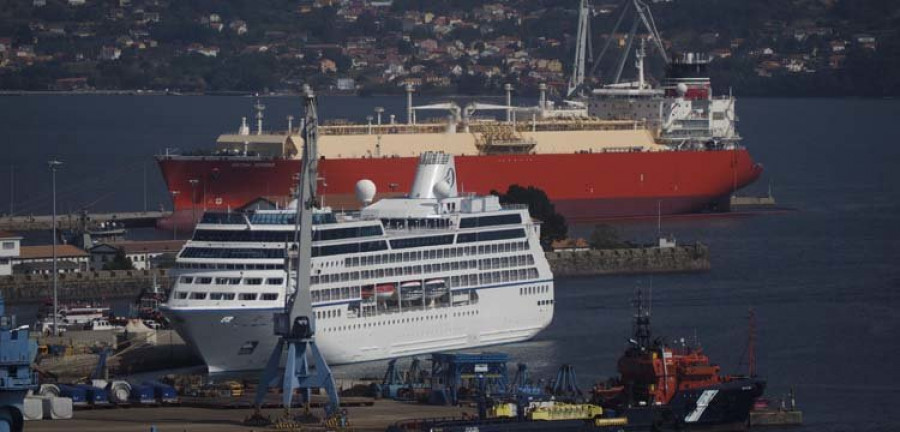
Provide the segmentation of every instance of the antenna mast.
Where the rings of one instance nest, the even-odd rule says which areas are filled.
[[[593,76],[596,72],[603,58],[611,44],[622,23],[631,10],[634,9],[634,15],[629,32],[625,48],[617,65],[616,71],[613,82],[618,82],[620,78],[625,61],[629,54],[638,26],[642,24],[645,30],[653,40],[659,54],[667,64],[670,61],[665,51],[665,48],[649,7],[643,0],[625,0],[622,5],[622,10],[616,23],[608,36],[600,53],[595,59],[588,75]]]
[[[749,310],[748,319],[749,328],[748,341],[748,372],[750,377],[756,377],[756,358],[755,354],[756,332],[756,327],[755,312],[752,306]]]

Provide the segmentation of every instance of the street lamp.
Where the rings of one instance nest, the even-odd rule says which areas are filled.
[[[372,126],[373,116],[371,115],[367,115],[366,117],[368,129],[367,127],[367,133],[370,134],[372,133]]]
[[[375,107],[374,110],[377,115],[377,125],[381,127],[382,121],[382,114],[385,110],[384,108],[379,106],[380,107]]]
[[[57,229],[56,194],[56,171],[63,163],[55,159],[48,161],[48,166],[51,172],[52,188],[52,260],[53,282],[53,331],[55,336],[59,334],[57,321],[59,309],[58,300],[58,273],[57,252],[56,248],[57,244]]]
[[[177,196],[180,192],[177,190],[174,190],[170,191],[170,192],[172,196],[173,210],[173,217],[175,213],[174,209],[176,205],[176,200]],[[177,240],[177,218],[174,217],[172,218],[173,222],[173,240]]]

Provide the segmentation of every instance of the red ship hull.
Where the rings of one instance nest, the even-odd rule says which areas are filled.
[[[493,190],[504,192],[510,185],[533,186],[544,190],[562,214],[571,220],[581,220],[626,217],[689,213],[727,205],[727,199],[734,191],[754,182],[762,172],[762,167],[753,161],[746,149],[731,150],[519,155],[455,156],[461,192],[488,193]],[[261,197],[283,204],[291,193],[300,164],[298,160],[227,157],[197,157],[161,156],[158,161],[168,188],[173,197],[176,216],[169,223],[189,223],[205,210],[238,209]],[[354,190],[356,182],[362,179],[372,180],[378,188],[378,196],[396,195],[409,191],[418,159],[411,157],[384,158],[322,159],[319,165],[320,182],[318,189],[326,204],[335,209],[358,208]]]

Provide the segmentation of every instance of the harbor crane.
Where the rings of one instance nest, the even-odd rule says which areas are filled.
[[[316,342],[316,328],[309,283],[310,279],[312,246],[312,216],[316,203],[318,119],[316,98],[310,87],[304,87],[306,117],[303,127],[304,149],[298,185],[294,239],[289,249],[287,270],[289,283],[293,282],[294,289],[287,299],[284,311],[274,314],[274,333],[279,339],[263,370],[255,399],[256,413],[248,421],[259,425],[262,420],[259,410],[270,387],[278,385],[278,367],[286,346],[287,352],[285,367],[281,377],[282,401],[287,416],[292,405],[295,390],[301,390],[306,414],[309,418],[309,407],[312,388],[322,388],[326,390],[329,400],[325,407],[329,423],[339,428],[346,426],[346,418],[340,409],[339,398],[332,373]],[[310,356],[315,370],[310,371]],[[288,418],[285,422],[293,422]]]

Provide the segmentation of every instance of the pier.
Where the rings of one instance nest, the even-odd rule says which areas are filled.
[[[143,227],[154,227],[158,220],[172,215],[170,211],[148,211],[146,212],[123,212],[101,213],[91,213],[87,215],[91,222],[98,223],[113,221],[124,224],[126,228]],[[27,231],[48,230],[52,229],[52,215],[39,215],[37,216],[12,216],[0,218],[0,230],[18,232]],[[73,229],[78,228],[81,222],[81,215],[76,213],[57,215],[57,229]]]

